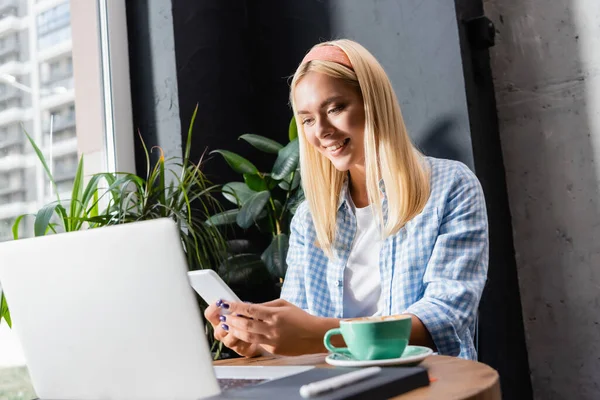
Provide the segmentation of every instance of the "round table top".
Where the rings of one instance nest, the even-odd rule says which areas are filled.
[[[430,385],[412,391],[395,398],[400,400],[436,399],[461,400],[465,399],[500,400],[501,396],[498,373],[490,367],[482,363],[446,356],[432,355],[418,365],[427,369],[430,379]],[[325,363],[326,354],[316,354],[291,357],[269,356],[270,357],[242,358],[216,361],[215,365],[281,366],[286,365],[313,365],[317,367],[330,368],[331,366]]]

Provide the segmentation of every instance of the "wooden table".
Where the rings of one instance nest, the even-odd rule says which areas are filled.
[[[421,400],[426,399],[445,400],[462,400],[466,399],[473,400],[501,400],[499,377],[496,371],[485,364],[452,357],[435,355],[427,358],[420,365],[428,370],[431,382],[429,386],[417,389],[395,398],[402,400]],[[277,357],[279,356],[253,358],[249,359],[243,358],[216,361],[215,365],[283,366],[288,365],[313,365],[317,367],[327,368],[332,367],[324,362],[326,354],[317,354],[292,357]]]

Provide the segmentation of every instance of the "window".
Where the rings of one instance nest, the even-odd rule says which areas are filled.
[[[40,68],[40,77],[42,89],[42,97],[52,96],[58,93],[64,93],[74,88],[74,80],[72,66],[72,58],[63,56],[62,58],[54,59],[48,63],[41,63]]]
[[[71,30],[69,26],[67,26],[51,33],[47,35],[41,36],[38,39],[38,47],[41,49],[49,48],[69,40],[71,39]]]
[[[19,191],[15,192],[6,194],[0,196],[0,205],[5,204],[16,203],[25,201],[24,200],[24,196],[23,192]]]
[[[37,27],[39,38],[48,35],[54,31],[70,26],[70,4],[67,2],[41,13],[37,18]]]
[[[12,239],[12,225],[17,216],[34,212],[51,201],[44,170],[24,135],[23,128],[31,135],[58,174],[57,185],[60,192],[67,193],[71,191],[78,158],[78,143],[81,136],[86,138],[81,150],[86,157],[86,175],[111,170],[132,171],[133,149],[133,133],[129,87],[129,71],[126,46],[126,25],[125,2],[115,1],[107,8],[107,0],[90,1],[80,0],[20,1],[20,22],[16,36],[20,40],[8,41],[14,31],[0,29],[0,39],[5,46],[14,45],[16,51],[2,52],[0,46],[0,69],[3,73],[2,83],[7,94],[14,89],[18,95],[15,100],[0,101],[0,186],[9,190],[0,191],[0,240]],[[111,126],[111,142],[121,146],[118,153],[124,163],[114,161],[118,157],[107,151],[106,126]],[[32,218],[25,217],[19,229],[21,237],[33,236]],[[49,118],[54,111],[57,115],[55,122],[57,128],[62,125],[61,132],[56,131],[52,140],[48,140]],[[86,92],[78,92],[73,76],[74,68],[86,85]],[[81,129],[75,124],[75,111],[81,110],[86,116]],[[53,83],[45,96],[44,90],[51,77],[66,81]],[[58,44],[65,44],[70,41],[73,45],[50,49]],[[4,383],[0,381],[0,393],[6,393]],[[66,91],[54,91],[55,87],[65,87]],[[78,40],[71,41],[72,29]],[[114,45],[106,46],[106,36]],[[35,71],[39,72],[39,79],[34,79]],[[0,339],[0,353],[4,354],[2,344]],[[37,38],[28,36],[37,32]],[[103,72],[112,79],[103,78]],[[38,43],[30,47],[29,42]],[[104,14],[101,18],[99,8]]]
[[[9,53],[9,54],[2,56],[0,56],[0,65],[13,61],[18,61],[19,59],[18,53]]]
[[[0,112],[6,110],[18,108],[22,107],[21,106],[21,98],[17,97],[12,97],[14,98],[7,98],[4,100],[0,101]]]
[[[21,155],[23,152],[23,148],[22,144],[16,144],[10,145],[4,148],[3,153],[7,156]]]
[[[59,61],[54,61],[49,64],[50,70],[49,72],[51,77],[54,76],[56,76],[60,74],[60,70],[61,66]]]
[[[56,175],[63,175],[71,173],[74,175],[77,165],[78,158],[76,153],[74,154],[70,154],[67,156],[62,157],[55,160],[54,169]]]

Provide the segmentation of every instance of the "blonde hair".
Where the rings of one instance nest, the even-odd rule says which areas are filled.
[[[336,46],[345,52],[353,66],[353,70],[335,62],[315,60],[301,64],[294,74],[291,85],[290,97],[299,133],[301,178],[316,232],[318,244],[328,256],[332,257],[336,231],[338,201],[344,182],[346,173],[337,170],[329,160],[305,140],[302,121],[298,116],[294,100],[295,89],[304,76],[311,72],[322,73],[357,87],[363,98],[365,117],[365,127],[364,136],[366,183],[369,201],[380,224],[383,238],[396,233],[409,221],[422,211],[430,196],[429,172],[424,163],[422,154],[416,149],[408,135],[395,93],[386,73],[374,56],[358,43],[345,39],[318,44],[314,47],[329,45]],[[388,204],[385,217],[382,208],[382,195],[379,184],[382,179]]]

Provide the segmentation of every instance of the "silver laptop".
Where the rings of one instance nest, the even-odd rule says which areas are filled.
[[[281,370],[231,368],[232,376],[228,376],[228,368],[215,372],[194,292],[188,281],[185,257],[175,223],[168,219],[155,220],[22,240],[0,243],[0,278],[11,312],[14,328],[20,340],[35,391],[41,399],[83,400],[110,399],[198,399],[219,394],[221,390],[216,374],[230,384],[232,378],[251,378],[253,382],[302,372],[302,367]]]

